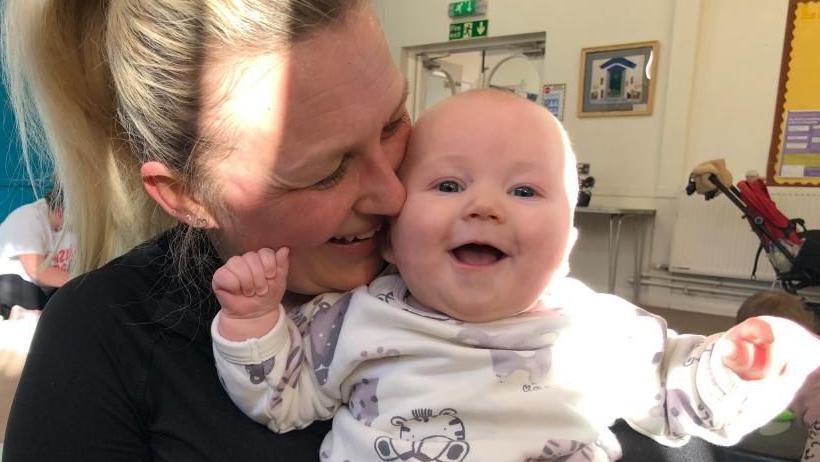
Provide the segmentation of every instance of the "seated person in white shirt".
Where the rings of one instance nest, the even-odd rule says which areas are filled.
[[[63,230],[63,210],[58,189],[54,188],[43,198],[19,207],[10,213],[0,225],[0,315],[7,318],[12,307],[19,306],[28,309],[42,309],[53,291],[64,284],[69,278],[69,268],[72,252],[72,236]]]
[[[573,150],[560,123],[540,106],[499,90],[465,92],[438,104],[423,115],[413,131],[399,175],[408,193],[402,211],[392,222],[384,253],[401,274],[386,274],[348,293],[326,293],[299,307],[282,307],[288,274],[288,249],[263,249],[232,258],[214,274],[213,286],[222,308],[212,324],[216,365],[230,397],[248,416],[278,432],[301,428],[316,419],[334,419],[320,450],[321,461],[536,461],[559,460],[609,461],[621,458],[621,448],[607,427],[622,417],[636,430],[670,446],[681,446],[692,434],[719,444],[731,444],[781,411],[820,358],[820,342],[795,323],[780,318],[754,318],[715,336],[677,335],[662,320],[615,296],[597,293],[567,276],[569,253],[576,236],[572,221],[578,186]],[[366,232],[365,227],[341,238],[355,245],[356,236]]]

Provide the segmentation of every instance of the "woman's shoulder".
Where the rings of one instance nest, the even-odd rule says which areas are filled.
[[[219,307],[208,284],[184,281],[178,276],[171,249],[173,244],[169,232],[138,246],[100,268],[74,278],[56,292],[47,305],[43,318],[54,317],[70,323],[89,322],[103,328],[112,328],[111,323],[130,328],[137,325],[144,334],[145,329],[172,330],[191,339],[208,331],[206,327]]]
[[[70,304],[73,309],[94,309],[115,304],[145,299],[155,286],[161,285],[168,268],[167,255],[163,252],[156,239],[141,244],[130,251],[99,268],[73,278],[57,291],[48,305],[48,309],[65,304]]]
[[[189,284],[181,284],[175,276],[173,260],[166,233],[139,245],[125,254],[97,269],[75,277],[54,293],[45,309],[44,318],[48,317],[49,311],[66,312],[62,318],[79,318],[85,321],[93,319],[98,323],[150,324],[166,316],[160,313],[178,313],[179,317],[169,320],[169,324],[176,324],[183,317],[186,300],[195,300],[199,305],[206,297],[193,294]]]

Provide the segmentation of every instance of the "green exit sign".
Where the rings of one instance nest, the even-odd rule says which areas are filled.
[[[454,2],[449,4],[449,15],[451,18],[467,16],[471,16],[475,13],[476,5],[476,0],[466,0],[462,1]]]
[[[448,4],[448,13],[450,18],[456,18],[470,16],[477,16],[486,14],[486,6],[487,0],[463,0]]]
[[[488,30],[488,20],[483,20],[474,21],[450,24],[449,31],[449,40],[466,39],[476,37],[483,37],[487,36]]]

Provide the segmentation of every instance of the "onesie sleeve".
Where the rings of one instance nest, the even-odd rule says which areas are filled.
[[[795,391],[790,383],[775,378],[752,381],[743,380],[723,365],[721,352],[715,349],[724,334],[720,333],[707,337],[696,335],[680,335],[666,328],[665,321],[636,308],[639,312],[633,323],[631,336],[645,353],[633,352],[629,375],[636,384],[630,401],[633,405],[624,418],[634,429],[668,446],[680,446],[688,442],[689,436],[696,436],[717,445],[734,445],[745,435],[768,422],[786,407]],[[655,327],[648,321],[654,318]]]
[[[262,337],[238,342],[230,341],[219,335],[217,327],[219,315],[214,319],[211,328],[214,354],[217,370],[224,387],[233,401],[245,414],[277,433],[303,428],[315,421],[331,418],[340,404],[338,397],[328,396],[321,387],[306,355],[306,342],[310,341],[309,336],[302,334],[294,319],[305,319],[305,312],[310,311],[308,305],[300,308],[290,317],[281,306],[279,320],[272,330]]]

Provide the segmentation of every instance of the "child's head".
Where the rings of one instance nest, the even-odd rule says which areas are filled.
[[[817,318],[804,302],[801,297],[784,291],[766,290],[755,294],[746,299],[738,310],[735,321],[739,323],[751,317],[768,315],[786,318],[794,321],[816,334],[820,332]]]
[[[59,184],[55,184],[44,197],[48,210],[48,215],[49,223],[53,231],[58,231],[62,229],[64,216],[62,200],[62,196]]]
[[[407,190],[407,198],[401,213],[393,222],[386,257],[396,264],[414,297],[456,319],[479,322],[509,317],[531,307],[551,281],[567,274],[570,250],[575,240],[573,216],[578,187],[575,158],[565,131],[558,121],[543,107],[512,94],[496,90],[479,90],[461,94],[443,101],[423,114],[414,128],[399,175]]]

